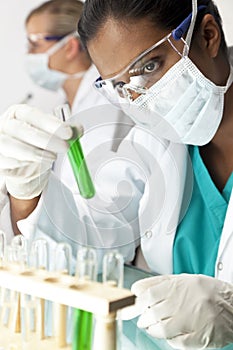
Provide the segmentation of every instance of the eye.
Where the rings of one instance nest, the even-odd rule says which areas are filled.
[[[129,72],[130,76],[139,75],[144,75],[153,73],[157,71],[157,70],[160,66],[160,64],[157,59],[152,59],[143,64],[142,62],[141,65],[141,66],[130,69]]]
[[[122,89],[125,84],[123,81],[118,81],[120,82],[116,82],[114,85],[114,89],[119,90],[117,91],[122,91]]]
[[[158,61],[152,60],[148,62],[142,67],[141,66],[142,74],[148,74],[154,72],[159,68],[159,64]]]

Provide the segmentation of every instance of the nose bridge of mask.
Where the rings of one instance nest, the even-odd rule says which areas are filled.
[[[145,82],[145,78],[141,75],[137,76],[132,76],[130,77],[130,81],[128,85],[133,86],[131,87],[142,88],[146,89],[144,88]]]
[[[132,100],[133,99],[132,92],[134,92],[137,94],[142,95],[140,94],[145,94],[147,91],[146,87],[142,86],[145,84],[144,78],[141,76],[131,76],[130,79],[129,83],[124,84],[124,85],[122,88],[124,95],[128,100]]]
[[[66,45],[66,44],[69,40],[69,39],[73,37],[73,33],[71,34],[70,34],[66,36],[62,39],[57,42],[46,51],[46,53],[48,56],[49,57],[55,53],[61,48]]]

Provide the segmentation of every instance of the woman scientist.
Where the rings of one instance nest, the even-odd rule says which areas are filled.
[[[159,231],[150,230],[150,235],[159,237],[147,239],[150,243],[141,243],[144,254],[150,266],[156,261],[158,255],[162,263],[172,255],[172,272],[177,275],[167,275],[140,281],[133,286],[133,290],[144,305],[144,310],[138,322],[138,326],[144,328],[155,337],[168,339],[171,345],[178,348],[199,347],[219,347],[233,342],[233,285],[203,275],[214,276],[233,283],[232,256],[232,215],[233,205],[231,195],[233,180],[232,136],[233,130],[233,89],[231,85],[233,76],[220,19],[217,9],[211,0],[196,0],[183,2],[178,0],[128,1],[86,0],[84,11],[78,26],[80,37],[101,75],[95,86],[112,101],[122,106],[138,125],[153,131],[162,138],[190,145],[189,152],[194,174],[193,191],[187,211],[177,227],[175,234],[161,232],[166,228],[166,224],[161,222]],[[174,174],[170,174],[170,182]],[[161,257],[161,249],[165,255]]]
[[[233,211],[232,184],[232,158],[230,150],[232,145],[233,112],[232,97],[232,72],[218,12],[211,0],[190,0],[184,3],[178,0],[86,0],[79,26],[79,34],[101,76],[96,83],[96,87],[115,103],[122,106],[139,126],[134,128],[121,144],[116,157],[112,156],[99,173],[102,180],[99,185],[107,200],[112,199],[114,205],[108,205],[101,211],[97,201],[96,208],[75,198],[76,218],[80,217],[80,236],[87,238],[87,243],[101,247],[115,246],[125,249],[124,254],[130,260],[134,243],[140,234],[142,250],[150,269],[164,275],[140,281],[133,285],[133,290],[143,307],[137,326],[144,328],[154,337],[167,339],[174,348],[194,348],[221,347],[233,342],[233,274],[232,253],[233,245],[231,221]],[[42,210],[50,213],[47,232],[51,232],[51,223],[68,233],[65,223],[72,222],[72,212],[66,208],[68,202],[55,201],[58,185],[51,173],[51,165],[58,149],[66,149],[64,140],[69,139],[71,131],[68,125],[63,125],[51,117],[25,106],[12,106],[1,118],[0,131],[1,172],[6,178],[6,185],[2,192],[0,225],[10,227],[9,217],[14,225],[21,219],[18,224],[24,234],[36,223],[42,230],[46,217]],[[118,176],[128,181],[131,187],[124,188],[117,197],[110,182]],[[18,124],[24,132],[13,134],[11,129]],[[27,128],[36,133],[36,140],[26,135]],[[53,145],[45,143],[55,134]],[[40,124],[35,122],[35,116],[40,116]],[[4,191],[10,194],[4,198]],[[131,199],[126,201],[127,194]],[[117,166],[115,173],[113,165]]]

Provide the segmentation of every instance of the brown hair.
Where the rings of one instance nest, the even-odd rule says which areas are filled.
[[[50,24],[49,32],[53,34],[60,35],[64,35],[73,32],[77,31],[77,24],[81,15],[83,8],[83,3],[78,0],[51,0],[46,2],[34,9],[30,12],[26,19],[26,25],[30,18],[34,15],[43,14],[47,14],[52,15],[53,19]]]

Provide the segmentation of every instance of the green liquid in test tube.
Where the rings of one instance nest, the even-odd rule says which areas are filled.
[[[84,156],[79,138],[74,127],[73,129],[74,133],[72,138],[67,141],[69,145],[68,155],[69,159],[76,181],[81,195],[85,198],[92,198],[95,194],[95,190],[88,168]],[[69,106],[66,104],[56,108],[55,114],[62,118],[64,122],[65,121],[70,118],[70,111]]]
[[[72,350],[91,350],[92,348],[93,314],[87,311],[79,309],[74,309],[73,320],[74,325],[73,329]],[[78,249],[77,258],[76,275],[79,281],[83,281],[96,280],[97,276],[97,259],[96,252],[91,248],[84,248],[86,247]]]
[[[73,329],[72,350],[91,350],[92,348],[92,332],[93,314],[89,312],[79,309],[75,309],[74,312],[73,319],[74,325]]]

